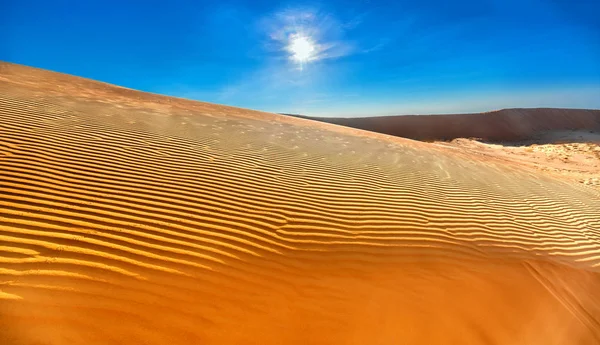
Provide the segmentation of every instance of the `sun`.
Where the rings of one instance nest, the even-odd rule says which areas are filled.
[[[316,50],[315,43],[308,37],[303,35],[295,34],[290,36],[288,51],[292,54],[291,58],[299,63],[303,63],[312,60],[315,54]]]

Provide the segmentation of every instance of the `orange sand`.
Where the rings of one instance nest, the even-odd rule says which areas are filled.
[[[74,77],[3,63],[0,70],[0,344],[528,344],[600,344],[600,191],[456,147],[419,142],[277,115],[147,94]]]

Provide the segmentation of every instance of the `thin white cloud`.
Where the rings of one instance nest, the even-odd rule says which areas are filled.
[[[212,95],[211,100],[221,103],[257,107],[274,102],[273,99],[283,107],[287,108],[286,104],[311,103],[319,89],[339,75],[339,70],[335,65],[315,64],[300,71],[302,65],[325,60],[329,61],[346,56],[363,52],[348,37],[348,26],[331,14],[315,9],[285,9],[271,14],[258,20],[256,27],[264,36],[263,46],[266,52],[259,67],[242,75],[235,81],[224,86]],[[299,37],[307,38],[302,42],[297,42],[300,47],[310,42],[310,50],[303,55],[292,50],[293,40]],[[350,26],[355,29],[362,19],[354,19]],[[299,55],[305,59],[297,59]]]
[[[338,58],[360,52],[356,44],[346,37],[346,31],[359,25],[360,20],[354,20],[348,23],[344,23],[331,14],[313,9],[287,9],[273,14],[261,21],[261,25],[269,39],[266,45],[267,51],[278,54],[284,54],[291,59],[293,55],[289,48],[295,38],[300,37],[306,37],[312,44],[311,54],[307,61],[315,61]]]
[[[366,48],[361,51],[363,53],[369,53],[381,50],[382,49],[391,42],[391,39],[387,38],[381,38],[376,44],[370,47]]]
[[[213,90],[201,92],[180,89],[176,94],[212,102],[272,111],[304,111],[318,106],[324,106],[334,100],[332,91],[349,72],[345,65],[334,63],[334,60],[356,54],[366,54],[383,48],[389,42],[383,37],[372,39],[360,31],[366,23],[367,16],[363,14],[342,20],[338,16],[317,8],[289,8],[274,12],[257,20],[252,27],[264,38],[255,46],[263,51],[254,55],[254,60],[258,62],[254,69],[241,72],[234,80]],[[300,37],[304,40],[293,42]]]

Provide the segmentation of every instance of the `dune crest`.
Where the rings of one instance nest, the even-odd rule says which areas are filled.
[[[484,113],[444,115],[426,115],[386,116],[362,118],[315,118],[297,115],[292,116],[400,137],[435,142],[440,145],[468,151],[468,155],[483,155],[490,159],[517,166],[523,169],[528,168],[589,186],[600,190],[600,110],[541,108],[534,109],[506,109]]]
[[[483,113],[440,115],[417,115],[383,116],[352,118],[301,117],[364,130],[417,140],[435,141],[440,140],[451,140],[459,138],[475,138],[485,141],[503,142],[527,140],[550,131],[579,130],[587,130],[600,131],[600,110],[543,108],[527,109],[505,109]]]
[[[600,344],[600,191],[439,146],[271,114],[153,95],[65,75],[4,63],[0,64],[0,310],[0,344],[393,344]]]

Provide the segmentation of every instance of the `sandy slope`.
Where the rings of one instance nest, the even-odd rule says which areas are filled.
[[[453,147],[417,142],[276,115],[150,95],[68,76],[0,63],[0,344],[541,344],[600,344],[600,193],[593,189],[553,178]]]
[[[470,139],[456,139],[450,142],[438,142],[437,144],[456,147],[466,151],[471,154],[482,155],[503,161],[508,164],[515,164],[523,168],[531,168],[541,172],[550,174],[556,177],[580,183],[600,190],[600,132],[589,131],[553,131],[547,132],[540,138],[532,140],[512,142],[492,143],[485,143]]]
[[[464,150],[469,154],[481,155],[509,164],[517,165],[523,168],[531,168],[557,177],[584,184],[600,190],[600,110],[558,109],[540,109],[507,109],[485,113],[470,114],[416,116],[397,116],[358,118],[312,118],[298,115],[294,116],[407,138],[430,141],[445,146],[450,146]]]

